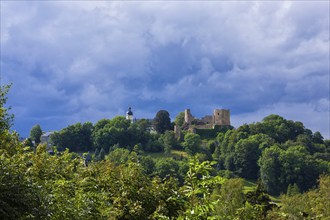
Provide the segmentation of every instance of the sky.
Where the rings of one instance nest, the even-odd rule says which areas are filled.
[[[136,118],[154,118],[158,110],[164,109],[168,111],[172,119],[180,112],[188,107],[197,118],[212,114],[214,108],[230,109],[232,126],[237,127],[246,123],[258,122],[270,114],[278,114],[289,120],[300,121],[314,132],[319,131],[327,140],[330,136],[329,67],[329,1],[124,1],[1,1],[1,84],[13,84],[8,96],[8,103],[12,108],[11,112],[15,114],[14,128],[22,137],[27,137],[32,127],[39,123],[44,131],[60,130],[73,123],[90,121],[94,123],[103,118],[111,118],[124,114],[130,106]]]

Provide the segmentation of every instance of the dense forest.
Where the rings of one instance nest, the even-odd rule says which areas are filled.
[[[229,126],[192,133],[185,131],[178,138],[173,131],[173,124],[182,125],[182,114],[178,115],[172,124],[169,120],[169,114],[163,110],[157,113],[152,123],[145,119],[138,120],[132,123],[124,117],[118,116],[112,119],[102,119],[95,123],[78,123],[62,129],[51,136],[50,145],[41,142],[40,138],[42,131],[39,125],[32,127],[30,138],[20,143],[18,134],[10,130],[14,118],[6,106],[8,86],[2,86],[0,96],[0,219],[330,219],[330,141],[324,139],[318,131],[314,133],[301,123],[285,119],[277,115],[269,115],[260,122],[243,125],[235,129]],[[253,187],[248,187],[246,183],[254,183]]]

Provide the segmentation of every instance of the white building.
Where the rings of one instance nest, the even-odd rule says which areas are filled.
[[[126,113],[126,118],[128,121],[129,119],[132,124],[135,120],[135,119],[133,115],[133,113],[131,107],[129,107],[127,112]]]

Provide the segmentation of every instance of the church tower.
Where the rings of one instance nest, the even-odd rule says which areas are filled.
[[[129,107],[127,112],[126,113],[126,118],[128,121],[129,119],[132,124],[134,120],[132,109],[131,111],[131,107]]]

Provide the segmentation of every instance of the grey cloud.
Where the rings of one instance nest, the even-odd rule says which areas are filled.
[[[325,83],[329,76],[329,25],[328,2],[151,2],[147,4],[140,2],[59,2],[1,2],[1,66],[4,82],[13,81],[12,101],[17,107],[17,124],[25,117],[34,118],[38,115],[48,123],[53,123],[56,117],[63,114],[65,123],[88,120],[94,121],[104,117],[111,117],[125,111],[127,105],[135,105],[138,113],[143,117],[149,117],[162,107],[177,113],[187,106],[196,109],[197,115],[219,106],[232,109],[233,114],[238,118],[246,115],[267,113],[276,109],[273,103],[285,103],[280,105],[283,113],[297,106],[318,106],[319,111],[311,110],[306,120],[311,121],[311,115],[324,114],[324,102],[328,97],[329,86]],[[33,125],[35,119],[31,119],[29,123]],[[288,105],[289,101],[293,103],[294,107]],[[320,119],[320,127],[325,124]]]

